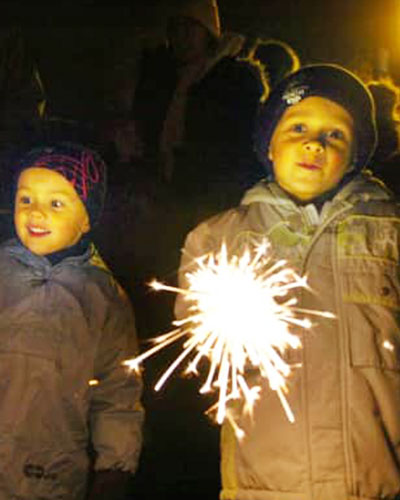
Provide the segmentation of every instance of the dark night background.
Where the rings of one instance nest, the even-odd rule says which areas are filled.
[[[6,16],[3,21],[21,22],[25,26],[31,45],[40,64],[42,76],[48,92],[51,104],[59,111],[92,118],[102,113],[105,104],[104,100],[112,94],[115,80],[134,78],[136,59],[142,45],[155,44],[162,36],[163,28],[169,9],[177,0],[130,0],[101,1],[97,0],[44,2],[20,2],[2,2]],[[300,0],[219,0],[219,6],[223,30],[239,32],[246,35],[283,39],[296,49],[303,63],[324,61],[337,62],[353,68],[360,67],[368,61],[376,62],[380,48],[390,50],[391,69],[396,79],[400,72],[400,5],[399,0],[336,0],[332,1]]]
[[[1,22],[22,24],[38,63],[52,113],[83,122],[101,121],[114,113],[128,109],[132,94],[138,57],[143,46],[157,44],[162,38],[164,22],[173,0],[114,1],[76,0],[57,0],[53,2],[2,2],[4,15]],[[386,49],[390,55],[390,71],[398,84],[400,75],[400,14],[400,0],[335,0],[329,1],[297,0],[219,0],[222,29],[256,37],[281,39],[289,43],[298,53],[302,63],[319,62],[336,62],[360,71],[368,61],[377,67],[379,50]],[[189,381],[175,376],[161,393],[154,393],[151,388],[160,372],[174,354],[173,349],[148,362],[144,375],[146,386],[144,401],[148,414],[145,432],[145,445],[139,470],[132,488],[132,498],[139,500],[172,498],[176,500],[217,499],[219,487],[218,427],[209,421],[204,412],[211,402],[196,394],[199,386],[198,379]],[[147,310],[139,300],[135,302],[139,328],[139,337],[143,339],[167,331],[171,317],[171,300],[151,296],[154,313]],[[114,254],[114,265],[118,266],[118,257]],[[151,319],[145,318],[146,314],[154,315]]]

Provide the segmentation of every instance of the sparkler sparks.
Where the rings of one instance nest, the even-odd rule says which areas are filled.
[[[134,359],[125,361],[126,365],[136,370],[143,361],[181,338],[186,337],[182,351],[166,370],[156,384],[155,390],[159,390],[178,366],[185,360],[189,360],[185,372],[198,375],[198,364],[203,357],[209,360],[209,372],[199,393],[218,392],[218,401],[210,410],[216,410],[216,421],[221,424],[226,417],[230,420],[236,431],[241,434],[226,408],[229,400],[243,398],[245,411],[251,413],[255,402],[258,398],[261,387],[257,385],[251,387],[245,377],[249,369],[256,370],[277,394],[289,420],[294,422],[294,417],[285,395],[287,391],[286,380],[292,368],[281,356],[287,348],[297,349],[301,346],[300,339],[290,331],[291,324],[306,329],[312,327],[308,315],[313,314],[326,317],[333,317],[330,313],[303,310],[296,307],[296,299],[289,297],[290,291],[297,288],[307,288],[306,278],[298,275],[281,260],[272,264],[268,242],[264,241],[254,249],[247,248],[242,255],[229,257],[225,243],[218,253],[205,255],[195,260],[195,269],[185,274],[189,285],[186,289],[173,287],[155,281],[150,285],[156,290],[164,290],[179,294],[188,305],[188,316],[173,322],[174,330],[153,340],[155,345]]]

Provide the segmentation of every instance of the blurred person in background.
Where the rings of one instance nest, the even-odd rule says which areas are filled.
[[[257,38],[249,53],[248,58],[256,63],[260,64],[262,71],[269,89],[271,90],[284,78],[300,68],[300,59],[292,47],[284,41],[272,39],[263,40]]]
[[[1,26],[0,31],[0,173],[1,177],[0,192],[0,239],[5,240],[12,232],[11,209],[12,196],[11,189],[13,179],[12,164],[22,148],[34,140],[38,132],[45,108],[44,90],[41,82],[37,65],[31,52],[28,48],[27,40],[21,28],[14,26]]]
[[[235,203],[243,185],[251,185],[258,177],[256,162],[252,150],[252,137],[257,106],[263,91],[261,79],[257,69],[249,64],[236,58],[244,41],[242,35],[221,33],[218,8],[215,0],[192,0],[183,4],[168,20],[166,44],[144,55],[134,98],[132,115],[143,147],[143,158],[148,161],[147,166],[160,174],[162,179],[173,188],[173,194],[181,198],[196,198],[205,211],[215,211]],[[221,181],[231,187],[223,199],[215,194]]]
[[[376,150],[370,161],[369,166],[373,172],[381,178],[387,186],[398,195],[400,194],[400,162],[399,139],[399,131],[400,119],[399,114],[400,90],[390,78],[382,81],[372,81],[368,83],[368,87],[373,97],[375,105],[378,141]]]

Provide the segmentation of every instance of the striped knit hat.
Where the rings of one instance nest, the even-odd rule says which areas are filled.
[[[22,157],[17,167],[17,174],[28,168],[44,168],[58,172],[66,178],[73,186],[78,195],[84,204],[88,213],[92,228],[99,219],[103,208],[106,190],[106,165],[97,152],[78,144],[66,142],[62,142],[50,145],[38,147],[31,150]]]

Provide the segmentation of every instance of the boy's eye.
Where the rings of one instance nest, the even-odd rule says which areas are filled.
[[[344,139],[344,134],[341,130],[335,129],[333,130],[327,134],[328,138],[334,139],[338,139],[340,140]]]
[[[302,133],[306,131],[306,126],[303,124],[301,123],[297,123],[292,126],[292,131],[299,133]]]
[[[62,202],[59,200],[52,200],[51,202],[51,206],[54,208],[62,208],[64,206],[63,202]]]
[[[21,196],[19,199],[19,203],[25,205],[30,203],[30,198],[27,196]]]

